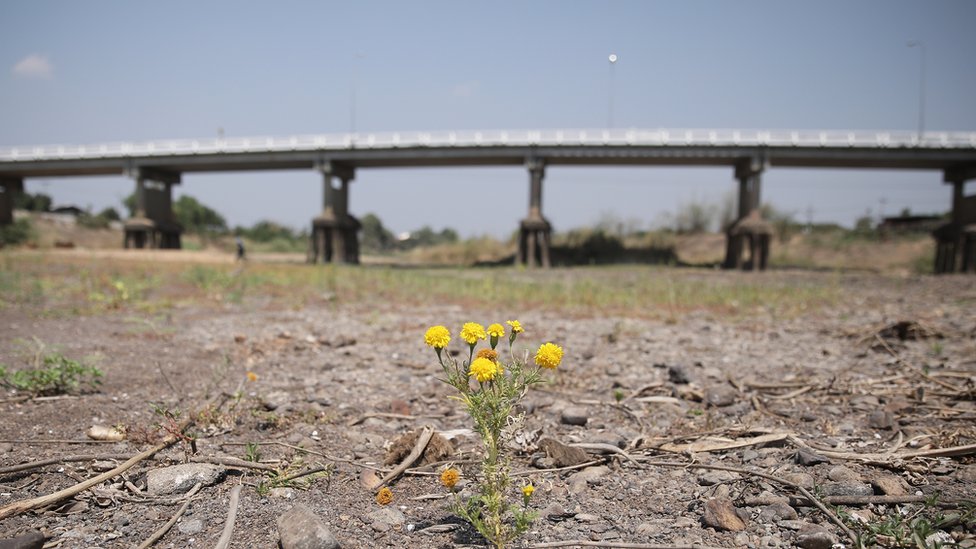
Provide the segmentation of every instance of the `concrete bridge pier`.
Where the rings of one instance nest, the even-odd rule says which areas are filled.
[[[527,217],[520,222],[520,226],[516,258],[516,264],[534,267],[540,264],[545,268],[551,267],[550,253],[552,228],[548,220],[544,218],[541,212],[542,206],[542,185],[545,169],[545,161],[538,159],[529,159],[526,164],[530,177],[529,211]]]
[[[4,177],[0,179],[0,226],[12,224],[14,222],[13,215],[14,205],[16,194],[23,191],[23,180],[19,178]]]
[[[735,176],[739,184],[737,220],[726,229],[727,243],[727,250],[723,268],[730,269],[764,270],[767,264],[772,232],[772,226],[762,218],[760,208],[761,175],[766,166],[765,160],[761,156],[740,160],[735,167]],[[749,259],[744,259],[745,252]]]
[[[937,228],[933,233],[936,243],[936,252],[934,272],[938,274],[955,272],[976,273],[976,195],[965,196],[965,183],[976,178],[976,167],[947,169],[944,173],[944,182],[952,185],[953,191],[951,217],[950,221]]]
[[[307,259],[309,263],[338,263],[359,264],[359,250],[358,235],[361,225],[357,219],[348,213],[349,182],[354,178],[354,170],[325,162],[315,168],[323,174],[323,209],[321,214],[313,219]],[[338,178],[338,186],[334,186],[334,178]]]
[[[182,227],[178,222],[172,209],[172,186],[181,182],[181,173],[139,167],[128,170],[128,175],[136,181],[135,199],[136,203],[134,215],[124,222],[124,248],[180,249]]]

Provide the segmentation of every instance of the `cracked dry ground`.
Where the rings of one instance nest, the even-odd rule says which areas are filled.
[[[468,421],[439,375],[434,354],[421,343],[426,327],[443,323],[455,332],[464,321],[495,322],[517,317],[527,329],[519,344],[528,350],[547,340],[562,344],[567,355],[551,381],[525,398],[525,426],[513,462],[517,485],[530,480],[537,488],[532,503],[542,514],[521,542],[539,547],[562,541],[610,546],[827,547],[836,542],[853,546],[848,534],[805,497],[798,485],[817,498],[866,496],[875,503],[829,505],[830,513],[844,515],[851,533],[867,536],[868,525],[922,511],[923,503],[895,503],[915,495],[938,496],[945,513],[964,511],[976,485],[974,383],[976,379],[976,284],[972,277],[889,278],[871,275],[765,273],[759,279],[765,287],[825,288],[826,305],[753,307],[730,314],[699,306],[665,312],[633,304],[638,314],[548,307],[513,311],[508,304],[403,304],[376,299],[356,302],[322,299],[298,307],[255,298],[229,305],[205,298],[154,309],[132,306],[77,315],[53,315],[51,303],[9,301],[1,311],[0,361],[10,368],[25,367],[40,342],[70,358],[95,357],[105,379],[98,392],[51,399],[26,399],[6,389],[0,399],[0,468],[53,457],[61,461],[39,468],[0,475],[0,506],[66,489],[151,446],[163,410],[194,421],[189,428],[196,444],[179,443],[72,498],[0,520],[0,540],[39,528],[52,548],[137,547],[176,513],[184,497],[145,493],[147,472],[175,464],[212,457],[244,458],[247,453],[288,474],[323,465],[330,474],[275,487],[273,474],[237,465],[219,465],[223,474],[193,497],[185,513],[154,547],[213,547],[222,533],[233,487],[243,485],[231,547],[277,547],[279,517],[298,503],[313,511],[344,547],[448,547],[479,544],[479,538],[452,517],[434,466],[415,466],[392,484],[394,503],[382,510],[362,481],[381,468],[393,440],[429,424],[452,442],[452,459],[470,479],[479,448]],[[735,285],[753,274],[633,269],[637,276],[695,277],[707,285]],[[129,440],[111,443],[83,442],[90,425],[126,425]],[[971,518],[930,539],[974,544]],[[559,447],[582,442],[587,463],[574,465]],[[602,270],[558,273],[600,280]],[[711,465],[762,473],[767,476],[700,467]],[[889,546],[896,540],[882,536],[863,540]],[[220,408],[200,409],[210,399]]]

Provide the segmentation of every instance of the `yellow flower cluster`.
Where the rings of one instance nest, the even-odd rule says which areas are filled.
[[[426,345],[436,349],[444,349],[449,343],[451,338],[449,330],[445,326],[438,325],[430,328],[426,331],[424,339]]]
[[[460,474],[458,470],[453,468],[449,468],[444,470],[440,476],[440,480],[443,486],[448,488],[452,488],[456,485],[460,478]]]
[[[487,329],[487,334],[492,337],[499,338],[504,336],[504,327],[497,323],[492,323]]]
[[[376,502],[380,505],[386,506],[393,501],[393,494],[391,489],[387,487],[382,487],[376,495]]]
[[[527,498],[531,497],[535,490],[535,488],[532,484],[528,484],[524,486],[523,485],[522,492],[525,498]]]
[[[505,322],[511,327],[512,334],[518,334],[524,332],[524,330],[518,320],[510,320]]]
[[[480,324],[472,322],[469,322],[464,324],[460,333],[460,337],[470,345],[475,345],[479,339],[484,340],[487,336],[484,327]]]
[[[536,364],[543,368],[554,369],[558,367],[561,362],[563,353],[562,348],[552,343],[547,342],[540,346],[534,358]]]
[[[479,357],[472,362],[468,374],[470,376],[474,376],[479,382],[483,383],[492,380],[500,373],[501,369],[497,363],[487,358]]]

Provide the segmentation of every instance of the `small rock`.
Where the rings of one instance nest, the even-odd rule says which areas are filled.
[[[5,549],[41,549],[45,542],[45,538],[44,534],[37,530],[33,530],[23,535],[8,539],[0,539],[0,548]]]
[[[909,492],[906,482],[900,477],[893,475],[876,475],[870,482],[875,491],[884,495],[907,495]]]
[[[808,523],[804,521],[800,520],[782,520],[777,523],[778,526],[786,529],[798,531],[808,525]]]
[[[359,481],[362,487],[367,490],[372,490],[380,485],[381,481],[375,471],[368,469],[364,469],[360,475]]]
[[[373,529],[379,532],[384,532],[394,527],[401,525],[406,522],[406,517],[400,510],[394,507],[388,506],[368,514],[367,518]]]
[[[833,481],[841,483],[848,482],[859,482],[863,480],[860,475],[854,471],[844,466],[834,466],[828,473],[828,478]]]
[[[679,528],[683,529],[690,528],[696,525],[696,523],[692,518],[682,516],[674,520],[673,525],[675,528]]]
[[[799,448],[796,453],[795,459],[798,464],[805,466],[812,466],[821,463],[829,463],[828,459],[813,451],[805,448]]]
[[[567,480],[571,492],[575,494],[581,494],[586,488],[588,483],[594,482],[609,473],[609,468],[605,466],[597,466],[593,467],[588,467],[580,471],[569,476]]]
[[[561,414],[560,420],[562,424],[580,426],[585,426],[588,421],[588,413],[584,408],[576,407],[570,407],[563,410]]]
[[[737,547],[754,547],[754,544],[751,543],[751,536],[746,532],[738,532],[733,539],[734,542]]]
[[[871,413],[868,417],[868,424],[871,428],[883,430],[890,430],[897,424],[894,416],[891,412],[880,410]]]
[[[268,494],[271,498],[291,500],[289,499],[294,499],[295,495],[295,491],[293,488],[283,487],[277,487],[271,489]]]
[[[691,382],[691,378],[686,367],[681,365],[669,365],[667,368],[668,379],[671,383],[678,384],[687,384]]]
[[[551,520],[561,520],[566,518],[567,513],[564,507],[560,503],[553,502],[539,512],[539,518],[543,518]]]
[[[824,487],[824,494],[827,496],[846,496],[850,497],[869,496],[875,494],[870,484],[858,483],[854,482],[852,483],[827,483]]]
[[[7,443],[0,443],[0,454],[12,452],[14,447],[13,444]]]
[[[636,527],[635,532],[636,535],[642,537],[652,537],[664,533],[664,529],[662,525],[649,522],[643,522]]]
[[[204,526],[202,520],[198,519],[190,519],[179,523],[178,530],[182,533],[190,535],[196,534],[203,531]]]
[[[796,541],[796,545],[804,549],[831,549],[834,544],[837,543],[837,539],[831,533],[821,526],[812,524],[805,524],[798,532]]]
[[[976,483],[976,465],[965,465],[960,468],[955,474],[956,479],[960,482],[967,483]]]
[[[193,487],[198,482],[206,486],[212,485],[224,475],[224,469],[214,465],[207,464],[189,463],[150,470],[147,474],[146,480],[147,484],[147,492],[154,495],[185,493]]]
[[[759,515],[759,520],[763,522],[777,522],[783,520],[796,520],[798,516],[795,510],[787,503],[778,502],[766,506],[762,509]]]
[[[706,503],[703,520],[706,525],[720,530],[735,531],[740,531],[745,529],[746,525],[736,512],[736,510],[730,499],[726,497],[709,499]]]
[[[698,485],[707,486],[711,486],[735,480],[739,477],[737,474],[727,471],[716,470],[712,471],[707,471],[697,476]]]
[[[339,549],[339,544],[329,528],[311,509],[303,505],[296,505],[278,517],[277,526],[281,549]]]
[[[743,462],[749,462],[757,458],[761,455],[757,451],[749,449],[743,451],[741,458]]]
[[[553,460],[556,467],[569,467],[590,461],[589,455],[582,448],[568,446],[552,438],[542,438],[538,444],[540,449],[546,452],[547,456]]]
[[[807,473],[799,472],[795,473],[788,473],[782,474],[783,478],[797,485],[807,489],[813,489],[815,482],[813,476]]]
[[[582,522],[596,522],[600,520],[600,517],[596,515],[584,513],[577,513],[574,517],[577,521]]]
[[[945,547],[953,545],[956,542],[950,534],[942,530],[938,530],[925,538],[924,547]]]
[[[707,389],[705,395],[705,400],[710,406],[719,407],[728,406],[732,404],[736,401],[738,394],[733,388],[725,385],[721,385],[719,386],[714,386]]]

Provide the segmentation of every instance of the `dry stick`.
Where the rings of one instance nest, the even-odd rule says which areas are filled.
[[[191,502],[192,498],[202,487],[202,483],[198,482],[194,486],[187,494],[184,503],[168,522],[154,532],[149,538],[139,545],[137,549],[146,549],[151,546],[165,535],[185,512]]]
[[[86,490],[91,487],[113,478],[119,475],[141,461],[150,457],[177,442],[179,438],[171,436],[158,445],[134,456],[122,464],[108,471],[66,489],[50,494],[26,500],[17,501],[0,508],[0,520],[11,516],[58,502],[73,496]]]
[[[125,460],[133,458],[133,454],[96,454],[94,455],[73,455],[26,463],[0,468],[0,475],[36,469],[50,465],[72,462],[78,462],[100,460]]]
[[[379,483],[374,489],[374,492],[378,492],[382,487],[405,471],[415,461],[422,455],[433,435],[434,431],[430,425],[424,427],[414,447],[408,456],[393,470],[382,478]]]
[[[237,458],[225,456],[196,456],[189,459],[190,462],[215,464],[238,468],[256,469],[266,471],[276,471],[277,467],[273,465],[263,463],[247,461]]]
[[[630,462],[640,467],[640,464],[637,462],[625,451],[616,446],[605,443],[573,443],[568,446],[577,447],[586,450],[592,450],[604,453],[613,453],[621,456]]]
[[[397,419],[410,420],[422,418],[432,418],[434,419],[446,417],[443,415],[427,415],[429,414],[414,415],[380,412],[373,413],[368,413],[347,423],[347,426],[354,426],[370,418],[380,418]]]
[[[268,442],[259,442],[254,444],[267,446],[274,445],[285,447],[298,451],[314,455],[333,461],[347,463],[362,468],[376,471],[385,472],[385,468],[375,466],[358,462],[348,459],[338,457],[282,442],[278,441],[272,441]],[[245,446],[252,443],[232,442],[220,443],[224,446]]]
[[[656,461],[647,461],[644,465],[721,470],[760,477],[771,481],[790,486],[798,491],[817,507],[833,522],[844,531],[847,536],[856,544],[858,543],[858,538],[844,523],[821,502],[816,498],[806,489],[798,484],[776,476],[756,471],[733,467],[713,465],[696,464],[688,463]]]
[[[96,440],[90,439],[0,439],[0,443],[21,444],[114,444],[119,441]]]
[[[634,543],[601,541],[579,540],[566,540],[568,541],[546,542],[534,544],[527,546],[532,549],[540,548],[569,547],[576,547],[581,546],[632,549],[720,549],[697,544],[689,545],[665,545]]]
[[[874,495],[870,496],[829,496],[824,498],[823,502],[833,505],[857,505],[917,503],[931,500],[931,496],[903,495]],[[937,500],[936,504],[943,504],[947,506],[955,506],[963,501],[954,500]]]
[[[532,469],[519,471],[511,473],[512,476],[525,476],[538,473],[557,472],[580,469],[599,464],[605,463],[606,459],[598,459],[570,466],[557,468],[541,469]]]
[[[277,482],[284,483],[306,476],[328,470],[328,466],[318,466],[277,480]]]
[[[222,534],[214,548],[217,549],[225,549],[228,547],[233,531],[240,498],[240,493],[243,486],[237,485],[231,490],[229,508],[228,514]]]

